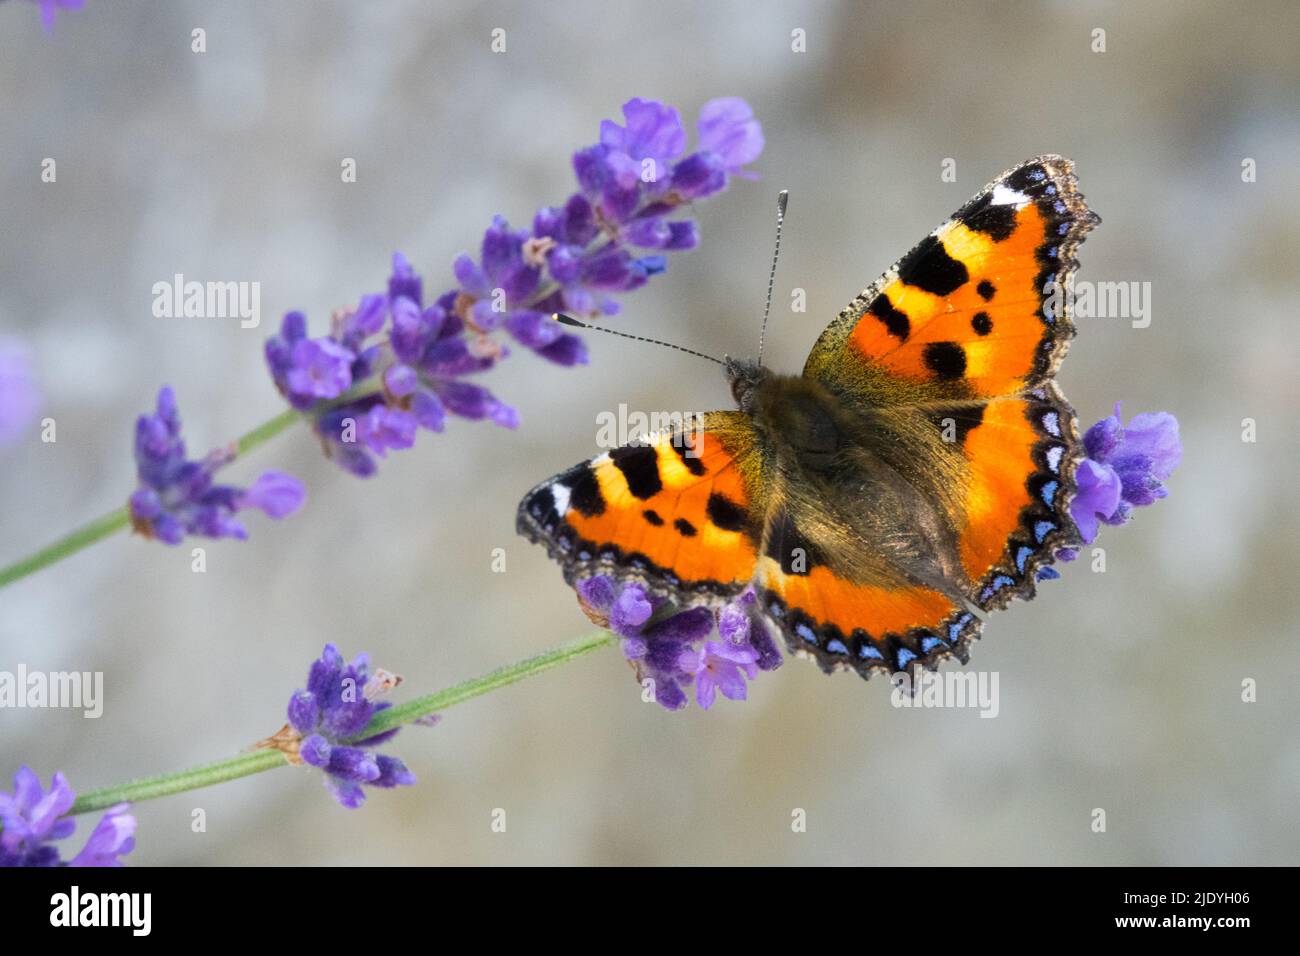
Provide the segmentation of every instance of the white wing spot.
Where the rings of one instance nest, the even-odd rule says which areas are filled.
[[[1027,204],[1030,200],[1026,195],[1010,188],[1000,182],[993,188],[991,201],[991,205],[1013,205],[1017,207]]]

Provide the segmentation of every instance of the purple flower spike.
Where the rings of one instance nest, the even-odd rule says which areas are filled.
[[[363,478],[373,475],[388,452],[413,447],[420,429],[441,433],[448,413],[473,420],[487,419],[508,428],[518,427],[518,412],[498,400],[486,388],[461,381],[462,376],[491,369],[509,351],[475,331],[454,310],[462,295],[452,290],[424,308],[422,281],[406,257],[396,253],[386,295],[366,295],[358,307],[336,316],[330,336],[307,339],[305,319],[300,313],[287,313],[279,333],[267,342],[266,356],[274,381],[293,406],[307,413],[331,457],[344,469]],[[493,264],[491,279],[510,269],[512,237],[502,220],[494,225],[494,239],[484,243]],[[470,262],[460,271],[490,294],[490,277]],[[355,392],[372,375],[376,391],[341,403],[335,400],[350,387]],[[510,282],[536,281],[536,269],[521,264],[522,272],[533,272],[533,280],[521,279],[516,271]],[[371,342],[371,338],[387,330],[387,342]]]
[[[697,247],[700,233],[693,219],[678,216],[690,201],[719,192],[761,154],[764,137],[750,107],[737,97],[712,100],[700,111],[698,150],[686,158],[687,136],[677,109],[653,100],[634,98],[623,104],[623,122],[602,122],[598,142],[572,155],[578,189],[560,205],[540,207],[528,228],[512,228],[505,216],[496,215],[482,235],[477,254],[462,253],[451,263],[453,286],[430,301],[421,278],[405,255],[395,253],[386,292],[364,296],[357,307],[335,316],[328,336],[308,337],[305,316],[291,311],[265,347],[266,362],[277,388],[293,407],[307,413],[329,456],[345,470],[362,477],[372,476],[387,451],[411,447],[419,430],[442,432],[448,415],[515,428],[520,420],[514,408],[466,377],[488,371],[509,355],[512,342],[563,368],[588,364],[585,341],[551,321],[552,314],[565,311],[592,320],[618,314],[618,296],[635,291],[666,270],[670,255]]]
[[[1163,412],[1136,415],[1125,427],[1120,403],[1116,403],[1114,413],[1088,429],[1084,437],[1085,456],[1076,470],[1077,493],[1071,504],[1071,515],[1085,544],[1095,540],[1101,523],[1119,525],[1129,521],[1133,507],[1150,505],[1168,494],[1163,482],[1168,479],[1181,461],[1182,450],[1177,419],[1171,414]],[[1077,548],[1057,549],[1055,557],[1066,562],[1076,560]],[[1044,567],[1036,575],[1039,581],[1060,577],[1052,568]]]
[[[247,489],[214,483],[217,472],[236,458],[234,447],[215,450],[199,461],[188,460],[181,432],[181,422],[173,390],[165,386],[159,391],[155,414],[140,416],[136,423],[135,454],[140,485],[128,500],[133,527],[141,535],[176,546],[189,534],[213,538],[247,538],[246,528],[233,516],[240,510],[256,507],[274,519],[284,517],[299,509],[306,494],[299,480],[281,472],[266,472]]]
[[[119,804],[110,808],[92,832],[84,848],[70,861],[64,862],[52,842],[70,836],[75,830],[75,820],[67,815],[75,800],[75,794],[62,773],[54,773],[48,792],[44,790],[37,775],[24,765],[14,775],[14,793],[0,793],[0,867],[101,866],[117,867],[124,863],[118,858],[129,854],[134,847],[135,818],[129,814],[128,804]]]
[[[324,771],[327,788],[341,805],[350,809],[359,807],[366,801],[362,785],[388,787],[414,784],[415,777],[398,758],[376,753],[371,749],[395,736],[399,728],[364,739],[355,739],[377,713],[392,705],[374,701],[401,680],[380,670],[371,675],[368,655],[360,655],[351,662],[346,662],[334,644],[326,644],[320,657],[310,667],[306,688],[295,691],[288,704],[287,713],[290,726],[300,739],[296,752],[301,761]]]
[[[499,219],[485,237],[482,264],[462,255],[453,270],[468,303],[460,308],[479,327],[504,327],[521,344],[560,365],[586,364],[586,353],[575,335],[547,333],[531,317],[518,321],[514,314],[519,311],[544,314],[563,310],[590,318],[616,314],[619,305],[611,294],[632,292],[665,267],[664,258],[634,258],[628,246],[678,252],[698,245],[698,232],[693,221],[666,218],[686,201],[720,191],[741,166],[757,157],[762,148],[762,133],[748,106],[738,98],[707,103],[701,119],[701,151],[681,162],[687,138],[677,110],[658,102],[636,98],[623,105],[624,122],[604,121],[598,144],[575,152],[573,162],[579,189],[562,207],[544,207],[535,215],[531,234],[511,233]],[[544,267],[533,300],[523,302],[500,277],[517,274],[522,266]],[[485,297],[492,285],[506,292],[507,318],[484,315],[489,305]]]
[[[621,584],[604,575],[579,580],[576,587],[581,605],[589,616],[621,637],[625,657],[634,664],[639,682],[652,682],[655,701],[669,711],[687,706],[686,688],[694,683],[697,703],[706,711],[714,703],[718,691],[731,700],[745,700],[747,693],[746,678],[754,680],[759,670],[772,670],[783,661],[761,616],[752,587],[716,613],[706,607],[674,608],[636,583]],[[720,641],[708,641],[716,626]]]
[[[1181,461],[1182,450],[1177,419],[1166,412],[1139,414],[1124,426],[1121,405],[1117,403],[1113,414],[1092,426],[1084,436],[1084,445],[1088,458],[1081,463],[1078,473],[1079,491],[1070,509],[1084,541],[1091,544],[1096,535],[1099,521],[1113,525],[1122,524],[1129,520],[1133,508],[1150,505],[1168,494],[1164,484]]]

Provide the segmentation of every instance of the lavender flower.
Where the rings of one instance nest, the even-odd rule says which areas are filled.
[[[1138,414],[1127,427],[1122,424],[1121,403],[1116,402],[1114,414],[1096,423],[1084,434],[1085,455],[1076,472],[1077,491],[1071,505],[1071,515],[1085,544],[1095,541],[1101,523],[1119,525],[1128,522],[1134,507],[1148,505],[1168,495],[1163,482],[1169,478],[1180,462],[1182,451],[1177,418],[1166,412]],[[1077,558],[1077,548],[1062,548],[1054,556],[1067,563]],[[1037,574],[1038,581],[1056,579],[1060,574],[1052,567],[1042,567]]]
[[[518,414],[482,387],[462,380],[463,376],[491,369],[509,351],[479,333],[469,334],[464,320],[453,312],[458,294],[452,291],[425,308],[421,280],[403,254],[394,254],[388,293],[366,295],[358,307],[335,315],[331,335],[313,339],[306,338],[306,318],[298,311],[285,315],[279,334],[266,341],[265,355],[277,388],[294,407],[307,412],[330,457],[346,470],[363,478],[372,475],[387,452],[412,447],[419,429],[441,433],[448,413],[472,420],[487,419],[505,427],[517,428]],[[336,401],[372,376],[377,376],[374,391]],[[387,328],[386,340],[370,341]]]
[[[1096,537],[1101,516],[1114,514],[1121,503],[1122,482],[1111,466],[1101,464],[1087,457],[1080,463],[1076,473],[1077,490],[1075,498],[1071,504],[1071,514],[1084,542],[1091,543]]]
[[[51,842],[69,837],[75,830],[75,820],[66,815],[75,801],[75,795],[62,772],[54,773],[48,792],[43,789],[38,776],[26,765],[14,775],[14,794],[0,793],[0,867],[103,866],[122,866],[119,857],[129,854],[134,847],[135,818],[128,811],[130,805],[123,803],[109,808],[91,834],[85,846],[72,860],[64,862]]]
[[[687,134],[676,109],[654,101],[634,99],[623,105],[623,124],[608,120],[601,124],[600,142],[573,154],[578,190],[561,205],[538,209],[530,229],[515,229],[499,214],[485,232],[476,257],[464,252],[452,264],[456,285],[426,304],[422,281],[405,257],[397,253],[386,293],[365,296],[358,307],[335,315],[330,335],[309,339],[302,313],[286,314],[280,332],[266,343],[266,359],[277,387],[293,407],[308,412],[329,456],[354,475],[371,476],[388,451],[411,447],[420,430],[441,432],[449,415],[518,427],[518,413],[466,377],[486,372],[511,353],[505,337],[555,364],[572,367],[589,361],[585,343],[550,318],[561,310],[591,319],[619,312],[616,296],[636,290],[667,268],[667,254],[694,248],[700,239],[694,220],[672,217],[688,202],[720,191],[762,152],[764,137],[749,105],[735,97],[706,102],[699,119],[699,149],[685,157]]]
[[[753,174],[742,168],[755,161],[761,153],[765,145],[760,125],[754,117],[752,108],[741,98],[730,97],[712,100],[702,108],[699,124],[700,149],[717,155],[727,173],[747,178],[755,178]]]
[[[657,102],[634,98],[623,105],[623,111],[626,127],[609,120],[602,121],[600,128],[600,144],[605,150],[611,172],[624,178],[624,188],[633,188],[641,178],[653,183],[666,179],[666,163],[683,153],[685,146],[685,132],[676,109]],[[648,163],[649,175],[645,178],[638,167]]]
[[[352,739],[364,730],[376,713],[391,706],[388,702],[375,703],[373,699],[401,681],[381,670],[369,675],[369,657],[363,653],[347,664],[331,642],[310,668],[306,690],[295,691],[288,705],[288,722],[298,736],[297,755],[301,760],[324,771],[327,788],[341,805],[348,808],[359,808],[366,800],[362,785],[390,788],[414,783],[416,779],[399,758],[373,753],[371,749],[392,738],[400,727],[362,740]]]
[[[247,538],[247,531],[234,514],[253,507],[278,520],[300,508],[306,494],[298,479],[278,471],[266,471],[247,489],[215,483],[215,473],[235,459],[237,452],[233,446],[212,451],[203,460],[189,461],[181,434],[181,422],[173,390],[165,385],[158,393],[156,413],[138,417],[135,435],[135,454],[140,487],[130,496],[129,505],[133,526],[140,534],[175,546],[188,534],[217,538]]]
[[[1168,495],[1164,483],[1180,463],[1182,451],[1177,419],[1169,413],[1145,413],[1134,416],[1126,427],[1122,421],[1121,403],[1116,402],[1114,414],[1093,425],[1085,434],[1084,445],[1088,457],[1081,463],[1078,473],[1078,491],[1070,510],[1086,544],[1095,540],[1099,522],[1119,526],[1129,520],[1133,508],[1152,504]]]
[[[40,402],[30,351],[21,343],[10,339],[0,339],[0,449],[18,441],[35,420]]]
[[[735,646],[749,645],[757,655],[755,662],[760,670],[773,670],[780,666],[783,659],[758,607],[756,592],[751,585],[736,600],[725,605],[718,611],[718,626],[719,636],[728,643]]]
[[[611,577],[600,575],[577,582],[579,599],[589,617],[621,636],[624,654],[636,669],[638,681],[652,680],[655,701],[668,710],[679,710],[687,705],[686,687],[694,683],[697,703],[707,711],[720,689],[728,699],[745,700],[747,693],[745,678],[755,679],[758,670],[774,670],[783,660],[763,622],[752,588],[714,614],[708,607],[680,609],[650,594],[639,584],[618,585]],[[721,641],[708,641],[716,624]]]
[[[712,705],[718,689],[730,700],[745,700],[747,696],[746,676],[751,680],[757,676],[757,652],[751,647],[734,645],[717,641],[706,641],[702,647],[683,650],[679,663],[683,671],[696,678],[697,703],[706,710]]]

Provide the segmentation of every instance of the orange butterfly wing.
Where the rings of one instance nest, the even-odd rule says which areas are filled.
[[[873,670],[902,671],[953,654],[966,661],[965,647],[980,627],[978,619],[941,591],[919,586],[891,587],[850,582],[824,567],[812,567],[806,575],[791,575],[765,561],[760,575],[765,611],[781,628],[791,652],[815,659],[825,672],[852,668],[867,678]]]
[[[685,603],[715,602],[743,591],[754,575],[762,520],[759,506],[762,484],[750,421],[742,413],[721,411],[697,417],[697,426],[655,436],[648,443],[627,445],[583,463],[535,487],[520,504],[517,521],[519,533],[546,546],[552,558],[559,560],[569,583],[602,573],[640,582],[652,592]]]
[[[901,396],[903,402],[980,399],[1018,394],[1043,382],[1054,373],[1075,330],[1067,309],[1055,309],[1050,288],[1065,288],[1077,267],[1074,250],[1100,218],[1086,208],[1068,160],[1045,155],[1004,173],[906,255],[878,281],[856,298],[824,332],[806,362],[804,373],[833,387],[885,401]]]

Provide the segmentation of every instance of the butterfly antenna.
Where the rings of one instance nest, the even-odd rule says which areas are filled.
[[[590,330],[598,331],[634,340],[658,345],[674,349],[692,355],[703,358],[720,365],[726,364],[723,361],[707,354],[667,342],[585,323],[563,313],[554,313],[553,319],[565,325]]]
[[[775,247],[769,278],[764,315],[760,335],[757,364],[761,367],[765,340],[765,333],[772,301],[775,274],[780,250],[781,233],[788,202],[788,190],[782,190],[778,195],[777,207],[778,211],[776,232]]]

